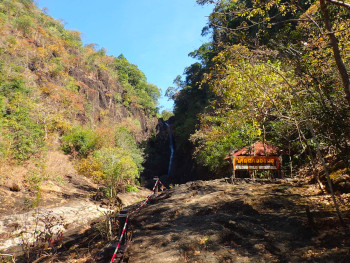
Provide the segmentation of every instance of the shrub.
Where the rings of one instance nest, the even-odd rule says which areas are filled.
[[[119,92],[115,93],[114,98],[115,102],[117,103],[121,103],[122,101],[122,97],[121,93],[117,93]]]
[[[6,130],[4,128],[4,121],[0,120],[0,159],[7,159],[5,158],[9,155],[12,142],[8,135]]]
[[[55,252],[61,246],[63,239],[63,232],[65,228],[63,216],[56,216],[52,214],[52,210],[48,212],[39,213],[34,213],[26,218],[25,219],[29,222],[24,227],[20,234],[22,240],[21,244],[23,251],[25,255],[26,262],[35,262],[36,256],[44,254],[49,255]],[[32,228],[34,225],[34,229]]]
[[[134,183],[139,174],[137,166],[128,152],[120,148],[103,148],[103,149],[96,151],[94,155],[95,158],[102,163],[103,170],[105,177],[105,182],[107,185],[108,195],[112,197],[116,192],[118,186],[122,188],[126,184]]]
[[[112,129],[108,127],[100,127],[95,130],[95,131],[98,136],[98,148],[110,147],[114,147],[115,145],[115,131]]]
[[[73,92],[78,94],[79,92],[79,86],[76,80],[72,78],[71,78],[66,85],[67,89],[71,91],[73,91]]]
[[[0,115],[2,118],[5,113],[5,112],[6,107],[5,109],[6,102],[5,104],[6,98],[0,94]]]
[[[128,184],[126,186],[126,192],[139,192],[139,190],[136,186]]]
[[[144,160],[143,154],[140,148],[138,147],[134,137],[131,134],[128,129],[124,127],[121,127],[117,130],[115,138],[116,146],[121,148],[125,151],[127,151],[132,158],[134,162],[137,166],[140,173],[143,169],[142,162],[143,164]]]
[[[78,173],[87,177],[92,178],[96,181],[99,182],[105,179],[105,176],[103,172],[103,168],[102,163],[95,158],[95,157],[90,155],[86,158],[81,159],[77,165],[77,169]]]
[[[26,160],[32,155],[38,152],[42,148],[44,144],[43,137],[44,133],[41,125],[35,123],[32,119],[29,118],[22,121],[24,122],[9,122],[8,126],[12,132],[12,136],[13,142],[11,149],[14,153],[14,157],[19,160]]]
[[[80,33],[79,31],[74,31],[66,30],[64,35],[63,38],[67,41],[70,46],[78,48],[82,46],[82,43]]]
[[[5,23],[7,19],[7,16],[3,13],[0,12],[0,25],[6,24]]]
[[[50,76],[53,78],[58,77],[64,69],[64,65],[62,61],[62,58],[58,57],[54,57],[56,58],[52,58],[49,63],[50,63],[49,69],[50,73]]]
[[[87,157],[89,153],[93,152],[96,148],[97,142],[98,137],[93,131],[85,129],[79,126],[73,129],[65,135],[64,135],[62,139],[63,141],[62,150],[67,154],[71,154],[76,155],[80,157]]]
[[[0,86],[0,94],[3,94],[4,97],[6,97],[11,100],[12,99],[19,93],[21,93],[27,95],[31,92],[30,91],[24,84],[23,80],[19,79],[20,78],[15,78],[15,79],[3,82]]]
[[[28,15],[24,15],[19,17],[15,20],[15,23],[18,29],[20,30],[25,34],[27,34],[31,33],[32,29],[34,26],[34,22],[32,18]]]
[[[166,110],[163,110],[160,117],[163,118],[164,122],[165,121],[169,120],[170,117],[174,116],[174,113]]]
[[[64,116],[58,113],[56,114],[52,114],[49,119],[48,126],[49,131],[52,131],[50,132],[56,131],[60,133],[61,135],[68,131],[72,129],[70,122],[64,118]]]
[[[32,155],[36,153],[43,147],[44,143],[43,136],[44,134],[42,125],[38,121],[37,117],[31,113],[35,107],[35,105],[29,96],[30,92],[29,90],[20,79],[15,79],[4,82],[0,86],[0,100],[1,128],[5,137],[0,143],[1,151],[2,156],[13,155],[14,158],[18,160],[26,160]]]

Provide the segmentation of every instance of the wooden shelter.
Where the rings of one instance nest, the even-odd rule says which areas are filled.
[[[281,165],[281,160],[280,151],[278,147],[258,141],[250,145],[236,151],[233,151],[223,159],[231,159],[233,167],[233,178],[237,177],[236,176],[236,171],[248,171],[249,175],[251,174],[250,171],[275,171],[280,175]],[[257,172],[253,172],[253,176],[254,174]]]

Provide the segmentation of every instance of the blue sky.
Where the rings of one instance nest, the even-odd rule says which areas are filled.
[[[107,49],[107,54],[116,56],[123,54],[132,63],[137,65],[146,75],[148,82],[155,84],[162,90],[162,96],[169,86],[173,86],[173,81],[177,75],[181,75],[186,67],[195,62],[192,58],[188,57],[188,53],[196,49],[202,44],[209,40],[201,35],[201,30],[206,25],[212,6],[199,6],[194,0],[75,0],[36,0],[40,8],[47,7],[49,15],[57,19],[64,19],[66,29],[72,29],[81,31],[84,44],[96,43],[101,48]],[[160,98],[161,110],[166,109],[171,110],[174,104],[166,98]]]

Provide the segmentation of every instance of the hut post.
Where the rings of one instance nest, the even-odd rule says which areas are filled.
[[[278,172],[279,170],[279,176],[282,180],[284,178],[283,163],[282,164],[283,160],[282,155],[279,155],[279,159],[280,165]]]
[[[232,160],[232,164],[233,170],[232,168],[231,183],[233,184],[236,177],[235,172],[235,168],[234,159],[232,154],[230,154],[231,162]]]

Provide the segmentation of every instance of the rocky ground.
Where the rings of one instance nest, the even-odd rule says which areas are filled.
[[[39,182],[39,175],[28,176],[30,168],[6,169],[2,166],[2,174],[7,175],[0,180],[0,262],[12,262],[12,256],[1,256],[7,253],[16,256],[16,262],[27,262],[19,256],[26,252],[38,252],[31,256],[30,262],[47,254],[55,254],[66,244],[79,242],[85,237],[90,237],[90,233],[97,233],[101,240],[105,239],[106,229],[105,222],[112,214],[122,206],[127,206],[140,201],[152,191],[140,187],[138,192],[119,194],[116,203],[112,203],[105,198],[98,185],[87,178],[77,174],[65,155],[54,151],[47,166],[50,167],[50,176],[41,175]]]
[[[350,262],[350,248],[349,229],[345,229],[340,226],[332,209],[330,196],[320,194],[316,187],[293,183],[285,181],[278,183],[253,182],[247,183],[243,181],[234,185],[227,183],[224,179],[206,182],[202,181],[192,182],[171,189],[152,200],[151,204],[131,219],[133,232],[133,240],[124,260],[130,262],[150,262],[154,263],[177,262],[309,262]],[[341,206],[345,220],[350,224],[350,194],[341,195]],[[310,209],[309,218],[306,210]]]
[[[287,181],[271,182],[240,181],[232,185],[224,179],[222,180],[192,182],[169,189],[150,199],[149,204],[131,217],[129,235],[132,240],[124,257],[124,262],[160,263],[175,262],[279,262],[350,262],[350,230],[341,227],[333,210],[330,196],[321,194],[316,186]],[[80,233],[49,255],[44,254],[34,262],[109,262],[116,242],[118,225],[113,223],[114,242],[108,241],[103,230],[103,221],[94,223],[85,231]],[[350,194],[338,196],[345,221],[350,225]],[[126,206],[140,200],[140,196],[123,197]],[[136,205],[130,205],[127,209],[132,210]]]

